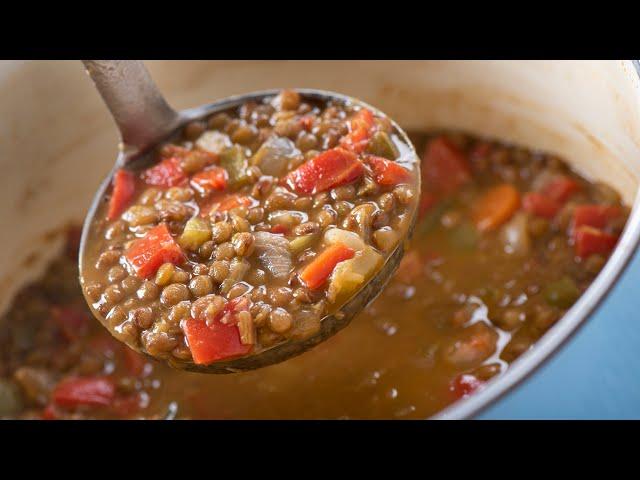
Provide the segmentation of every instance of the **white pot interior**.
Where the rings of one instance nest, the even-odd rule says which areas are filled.
[[[631,61],[372,61],[344,62],[306,61],[228,61],[202,62],[148,61],[150,71],[173,106],[183,108],[209,102],[220,97],[259,89],[297,86],[333,90],[356,96],[381,108],[409,129],[456,128],[563,155],[582,174],[614,185],[632,205],[640,178],[640,82]],[[0,310],[25,280],[36,275],[60,243],[52,232],[69,221],[82,219],[93,193],[116,157],[118,136],[106,109],[78,62],[59,61],[0,62],[0,160],[1,164],[0,215],[3,225],[0,255]]]

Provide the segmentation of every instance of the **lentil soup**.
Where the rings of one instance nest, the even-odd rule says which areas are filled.
[[[555,156],[456,133],[426,135],[418,132],[411,139],[422,156],[423,188],[418,222],[412,244],[390,284],[378,298],[342,332],[303,355],[263,369],[230,375],[202,375],[178,371],[141,355],[119,343],[91,317],[78,286],[73,234],[67,252],[54,262],[42,280],[24,289],[7,315],[0,334],[0,417],[30,418],[424,418],[483,387],[485,382],[503,372],[556,322],[591,283],[609,257],[629,213],[616,192],[606,185],[590,182],[571,171],[565,162]]]
[[[374,277],[407,234],[415,218],[418,199],[417,157],[411,146],[387,118],[348,103],[323,103],[287,90],[260,103],[250,102],[186,126],[177,140],[162,146],[153,156],[157,162],[142,169],[122,169],[115,173],[113,186],[90,231],[82,275],[85,294],[114,336],[128,345],[177,366],[188,364],[208,365],[215,362],[256,354],[289,340],[305,340],[319,332],[321,321],[327,314],[342,314],[339,309]]]

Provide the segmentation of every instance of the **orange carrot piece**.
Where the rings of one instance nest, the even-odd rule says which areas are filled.
[[[520,195],[517,189],[511,184],[501,184],[488,190],[475,206],[473,209],[473,218],[477,228],[481,231],[488,231],[496,228],[510,219],[513,214],[517,211],[520,205]]]
[[[327,248],[307,265],[300,275],[301,279],[307,287],[313,290],[322,286],[330,276],[337,264],[345,260],[351,259],[355,254],[354,250],[342,244],[338,243]]]

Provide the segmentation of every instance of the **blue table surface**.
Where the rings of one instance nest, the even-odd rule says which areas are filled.
[[[640,306],[640,255],[637,251],[635,256],[610,294],[586,323],[564,346],[530,377],[508,394],[478,415],[478,419],[640,419],[640,321],[637,313]]]

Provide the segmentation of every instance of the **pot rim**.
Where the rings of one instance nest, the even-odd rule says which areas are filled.
[[[558,351],[586,322],[609,294],[629,265],[640,242],[640,188],[636,193],[631,213],[617,247],[601,272],[579,299],[559,321],[535,343],[533,347],[522,355],[507,368],[506,372],[493,379],[481,390],[466,398],[453,403],[430,418],[436,420],[470,419],[505,396],[521,383],[532,375]],[[640,60],[631,60],[636,75],[640,80]],[[640,91],[638,91],[636,100],[640,102]]]

